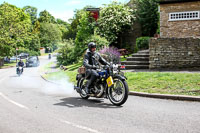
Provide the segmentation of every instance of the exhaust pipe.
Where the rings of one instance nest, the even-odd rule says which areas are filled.
[[[79,93],[81,93],[81,88],[76,86],[74,86],[74,89]]]

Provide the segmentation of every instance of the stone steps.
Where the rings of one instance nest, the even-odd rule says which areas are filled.
[[[149,69],[149,50],[142,50],[144,51],[140,51],[137,53],[132,54],[132,55],[131,57],[127,57],[127,61],[120,62],[122,63],[120,64],[125,65],[126,69]]]
[[[125,65],[125,69],[129,70],[130,69],[149,69],[149,65]]]
[[[149,65],[149,61],[124,61],[120,63],[123,65]]]
[[[127,57],[127,61],[149,61],[149,57]]]

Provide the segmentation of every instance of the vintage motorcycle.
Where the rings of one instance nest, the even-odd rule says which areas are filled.
[[[98,70],[97,68],[98,75],[99,73],[99,78],[90,86],[91,94],[87,94],[85,91],[85,87],[88,81],[86,81],[90,78],[88,76],[87,78],[84,69],[84,67],[80,68],[79,68],[79,72],[76,77],[77,82],[77,86],[74,87],[74,88],[80,95],[83,99],[88,99],[89,97],[104,98],[108,98],[111,102],[113,104],[117,106],[119,106],[125,103],[128,97],[129,90],[128,85],[126,81],[127,79],[124,75],[124,73],[120,71],[120,67],[117,65],[111,63],[111,65],[109,66],[100,66]],[[121,66],[121,68],[124,68],[124,66]],[[83,69],[83,71],[81,70],[80,69]]]

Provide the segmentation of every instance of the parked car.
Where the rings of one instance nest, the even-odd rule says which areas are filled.
[[[8,57],[4,57],[4,62],[10,63],[10,59]]]
[[[17,58],[16,56],[11,56],[13,57],[4,57],[4,62],[11,63],[9,62],[14,62],[18,59]]]
[[[24,59],[29,57],[29,54],[27,53],[21,53],[17,56],[21,59]]]
[[[39,66],[40,62],[38,57],[36,56],[32,56],[28,57],[28,59],[26,61],[26,67],[35,67]]]
[[[11,58],[10,56],[10,62],[18,60],[17,59],[17,57],[16,56],[12,56]]]

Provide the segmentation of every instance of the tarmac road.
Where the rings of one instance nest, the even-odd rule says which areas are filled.
[[[119,107],[114,106],[106,99],[99,99],[91,98],[88,100],[82,100],[77,93],[73,91],[73,85],[67,82],[65,87],[47,82],[40,77],[39,68],[25,68],[23,75],[19,77],[15,74],[15,68],[10,68],[8,69],[0,69],[0,133],[85,133],[89,132],[94,133],[196,133],[200,132],[200,103],[198,102],[180,101],[157,99],[133,96],[129,96],[128,100],[123,106]],[[40,59],[42,65],[50,61],[46,57]]]

